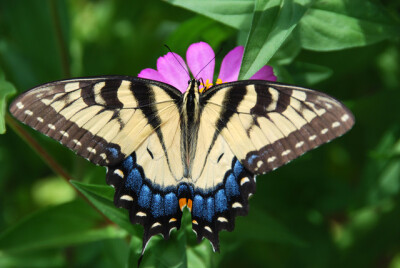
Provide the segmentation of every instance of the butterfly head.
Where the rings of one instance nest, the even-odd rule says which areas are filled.
[[[202,78],[198,79],[193,78],[193,79],[188,80],[188,87],[186,91],[187,92],[191,91],[192,93],[190,94],[197,94],[201,92],[200,89],[200,85],[202,85]]]
[[[193,85],[197,84],[197,86],[200,86],[202,82],[202,78],[199,79],[193,78],[189,80],[188,81],[188,85],[195,84]]]

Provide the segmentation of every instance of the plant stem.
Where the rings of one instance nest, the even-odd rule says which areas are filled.
[[[15,119],[11,117],[7,112],[5,118],[6,119],[6,123],[29,145],[56,174],[58,174],[64,179],[68,182],[73,178],[66,172],[64,170],[43,148],[26,130],[17,123]]]
[[[62,30],[60,19],[57,7],[57,1],[53,0],[49,0],[48,2],[49,2],[54,28],[55,33],[61,60],[63,74],[65,77],[63,78],[70,78],[71,75],[70,70],[69,55],[68,50],[66,46],[66,41],[64,40],[64,36]]]

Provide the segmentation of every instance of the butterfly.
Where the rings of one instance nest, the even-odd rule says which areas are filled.
[[[248,199],[256,190],[255,176],[267,173],[298,157],[304,153],[347,132],[354,124],[354,116],[342,103],[323,93],[291,85],[261,80],[245,80],[216,85],[200,94],[200,82],[195,79],[189,80],[187,90],[183,95],[177,88],[161,82],[128,76],[102,76],[58,81],[38,86],[17,97],[10,107],[10,111],[17,119],[59,142],[93,163],[107,168],[106,182],[115,188],[114,202],[116,206],[127,209],[132,223],[142,224],[144,228],[143,250],[152,236],[160,233],[166,240],[173,229],[180,229],[183,208],[187,207],[191,213],[193,230],[199,241],[204,238],[210,241],[215,252],[219,250],[219,232],[224,229],[230,231],[234,229],[236,215],[247,215],[249,207]]]

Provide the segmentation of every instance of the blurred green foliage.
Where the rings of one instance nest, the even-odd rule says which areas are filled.
[[[221,253],[213,253],[208,242],[196,243],[188,213],[184,217],[181,230],[173,233],[169,242],[154,236],[141,263],[145,267],[400,267],[400,76],[399,17],[400,5],[397,0],[272,0],[211,1],[205,0],[132,1],[80,0],[18,1],[0,0],[0,134],[4,131],[4,119],[12,126],[14,121],[5,115],[9,98],[16,90],[20,93],[41,83],[72,77],[110,74],[135,75],[142,69],[155,66],[157,58],[166,53],[164,43],[183,56],[192,42],[206,41],[216,50],[223,49],[217,60],[236,45],[246,46],[240,77],[245,79],[266,63],[272,65],[280,81],[318,89],[344,101],[356,115],[356,127],[343,137],[310,153],[275,171],[258,178],[257,192],[252,199],[249,216],[237,218],[234,232],[221,232]],[[142,227],[130,224],[127,212],[112,205],[113,189],[105,185],[105,169],[92,165],[43,135],[23,126],[23,132],[32,136],[75,180],[67,183],[51,169],[15,131],[15,126],[0,137],[0,267],[135,267],[141,250]]]

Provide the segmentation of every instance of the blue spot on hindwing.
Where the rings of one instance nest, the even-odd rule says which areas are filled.
[[[118,158],[119,152],[116,148],[107,148],[107,149],[110,153],[113,158]]]
[[[131,170],[126,180],[126,187],[127,187],[132,190],[137,194],[139,194],[140,189],[142,185],[143,181],[142,177],[138,169],[136,168],[135,168]]]
[[[196,195],[194,198],[192,208],[192,212],[193,216],[200,218],[200,217],[202,218],[204,213],[203,212],[203,203],[204,199],[200,195]]]
[[[234,175],[232,174],[230,174],[227,179],[226,182],[225,187],[226,191],[226,195],[228,199],[229,201],[231,197],[236,196],[240,194],[239,190],[239,186]]]
[[[238,178],[238,177],[240,174],[244,169],[244,168],[241,163],[237,160],[236,161],[234,165],[233,172],[236,178]]]
[[[148,208],[150,207],[150,203],[152,196],[151,190],[150,189],[147,185],[143,185],[141,189],[140,194],[138,200],[139,207],[140,206],[144,208]]]
[[[222,189],[218,191],[215,196],[215,206],[216,212],[220,213],[225,211],[228,209],[227,198],[223,189]]]
[[[209,197],[206,202],[205,215],[204,215],[206,220],[209,222],[211,222],[214,215],[215,214],[214,209],[214,199],[213,197]]]
[[[164,211],[163,198],[160,194],[154,194],[153,197],[151,206],[151,210],[153,217],[158,218],[156,217],[160,217],[164,215]]]
[[[129,171],[130,170],[132,169],[134,165],[132,156],[130,156],[126,158],[123,163],[123,168]]]
[[[171,215],[175,214],[179,205],[178,204],[178,199],[175,193],[169,193],[165,195],[165,214],[167,215]]]
[[[248,161],[249,165],[253,165],[254,160],[257,159],[257,155],[253,154],[255,155],[250,156],[247,161]]]

